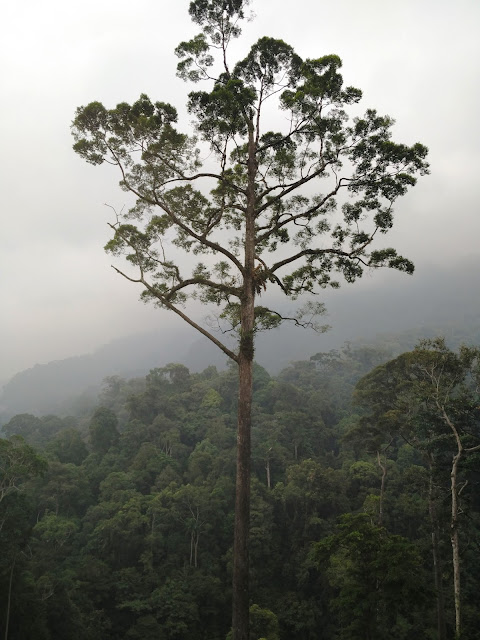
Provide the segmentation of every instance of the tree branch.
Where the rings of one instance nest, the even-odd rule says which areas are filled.
[[[131,282],[136,283],[140,283],[150,292],[152,296],[158,299],[161,304],[175,313],[191,326],[197,330],[225,353],[226,356],[238,363],[238,356],[209,332],[194,321],[177,307],[176,307],[166,298],[159,293],[157,289],[148,283],[142,276],[138,279],[132,278],[113,265],[111,265],[116,272]]]
[[[351,258],[356,258],[357,256],[353,255],[354,252],[349,253],[338,249],[304,249],[296,254],[278,262],[273,265],[269,270],[269,271],[273,273],[282,267],[287,265],[305,256],[311,256],[320,257],[321,255],[328,254],[336,255]]]

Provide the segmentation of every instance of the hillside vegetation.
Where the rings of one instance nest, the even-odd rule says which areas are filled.
[[[0,542],[3,552],[0,562],[1,623],[10,640],[68,638],[83,640],[133,639],[144,640],[225,640],[230,627],[232,538],[234,499],[237,376],[234,369],[219,372],[214,366],[192,375],[184,365],[173,364],[152,370],[145,378],[125,379],[116,376],[105,379],[98,406],[85,418],[17,414],[5,426],[1,447]],[[391,357],[383,348],[347,347],[292,364],[274,377],[259,365],[255,366],[251,543],[252,640],[404,639],[454,638],[455,618],[450,533],[451,526],[450,471],[456,443],[435,414],[423,412],[416,423],[399,420],[396,387],[387,381],[392,407],[397,409],[397,422],[385,415],[385,395],[372,393],[391,370],[383,363]],[[461,459],[458,478],[461,507],[458,523],[462,577],[463,638],[477,638],[479,578],[478,527],[480,522],[479,453]],[[465,402],[459,419],[466,448],[480,442],[478,406]],[[439,573],[434,571],[431,537],[434,532]],[[435,433],[426,443],[428,428]]]

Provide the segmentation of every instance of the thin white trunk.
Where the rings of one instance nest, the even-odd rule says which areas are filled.
[[[461,632],[461,587],[459,547],[458,526],[458,495],[457,480],[458,466],[462,452],[461,447],[453,459],[451,475],[451,538],[453,562],[454,590],[455,614],[455,639],[459,640]]]
[[[452,431],[457,445],[457,453],[453,456],[451,472],[451,514],[450,533],[452,549],[452,555],[454,586],[455,622],[455,640],[459,640],[461,636],[461,585],[460,562],[459,544],[458,527],[458,495],[459,495],[457,483],[459,463],[463,454],[463,446],[458,431],[446,412],[444,407],[437,400],[437,406],[440,410],[443,418]]]

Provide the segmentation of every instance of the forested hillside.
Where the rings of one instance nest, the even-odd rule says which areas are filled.
[[[480,480],[480,441],[476,351],[453,353],[437,340],[393,359],[384,349],[349,347],[294,363],[274,377],[256,365],[254,388],[252,511],[250,535],[252,640],[417,639],[451,639],[455,635],[454,566],[452,559],[452,529],[457,533],[461,578],[462,640],[478,638]],[[106,378],[97,408],[86,419],[18,414],[5,425],[0,447],[0,580],[2,633],[7,640],[46,640],[74,638],[81,640],[225,640],[231,624],[231,574],[235,468],[237,375],[234,368],[220,372],[213,366],[193,375],[183,365],[171,364],[138,379]],[[441,362],[442,376],[434,389],[427,376]],[[456,489],[452,494],[452,461],[457,456]],[[458,431],[456,439],[438,405]],[[452,498],[458,499],[457,514],[452,522]],[[440,400],[435,388],[446,392]]]
[[[54,415],[74,415],[80,418],[89,414],[98,403],[98,395],[103,377],[115,375],[128,378],[146,375],[151,368],[164,366],[170,362],[182,363],[195,373],[213,364],[220,370],[226,367],[226,358],[204,337],[197,338],[192,331],[182,331],[181,324],[175,331],[167,329],[129,336],[102,346],[93,353],[37,365],[16,374],[3,388],[0,395],[0,425],[4,424],[15,414],[28,412],[39,416]],[[373,320],[361,320],[364,310],[358,297],[352,305],[343,307],[344,323],[355,313],[355,331],[349,340],[357,347],[366,345],[392,356],[413,348],[420,339],[443,335],[448,336],[449,345],[455,348],[464,343],[477,345],[480,341],[479,308],[477,298],[473,295],[471,316],[460,319],[461,311],[466,309],[464,299],[449,322],[414,323],[401,331],[379,332],[380,327],[391,326],[389,321],[376,325]],[[312,352],[340,348],[349,334],[341,324],[337,332],[338,321],[335,317],[335,326],[326,334],[316,335],[310,331],[299,331],[297,327],[285,327],[259,335],[256,352],[258,361],[272,374],[276,374],[291,361],[310,357]],[[380,291],[384,307],[393,308],[395,296],[404,308],[413,306],[421,316],[424,310],[418,300],[409,305],[395,292]],[[431,304],[432,300],[423,294],[423,300]],[[399,319],[403,313],[399,308],[395,313]]]

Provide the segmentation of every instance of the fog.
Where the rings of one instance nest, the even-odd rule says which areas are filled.
[[[102,249],[109,236],[107,223],[112,213],[105,203],[121,210],[126,197],[117,186],[119,177],[111,168],[88,166],[73,153],[69,129],[76,107],[98,99],[110,107],[121,101],[133,101],[143,92],[178,106],[184,128],[190,123],[183,106],[190,87],[175,77],[175,45],[197,32],[187,16],[188,1],[139,0],[135,4],[112,0],[72,2],[22,0],[4,6],[0,29],[1,87],[1,190],[2,232],[0,236],[1,337],[0,380],[6,380],[18,371],[40,363],[89,352],[119,336],[176,326],[169,314],[138,303],[139,291],[116,275]],[[480,229],[477,200],[480,96],[478,81],[480,4],[474,0],[387,3],[380,0],[339,0],[334,3],[300,0],[293,5],[282,0],[257,0],[251,4],[257,18],[244,27],[244,36],[235,46],[240,56],[261,35],[277,36],[292,44],[302,57],[336,53],[342,57],[344,81],[364,90],[363,108],[372,107],[395,118],[394,139],[410,144],[419,140],[430,148],[431,176],[425,178],[396,206],[397,222],[386,243],[414,261],[418,270],[413,277],[376,272],[367,274],[361,283],[325,294],[333,334],[340,338],[421,322],[423,316],[465,316],[469,300],[479,299],[477,279]],[[398,292],[399,305],[392,304],[392,289]],[[454,282],[447,285],[450,271]],[[205,311],[195,310],[200,319]]]

